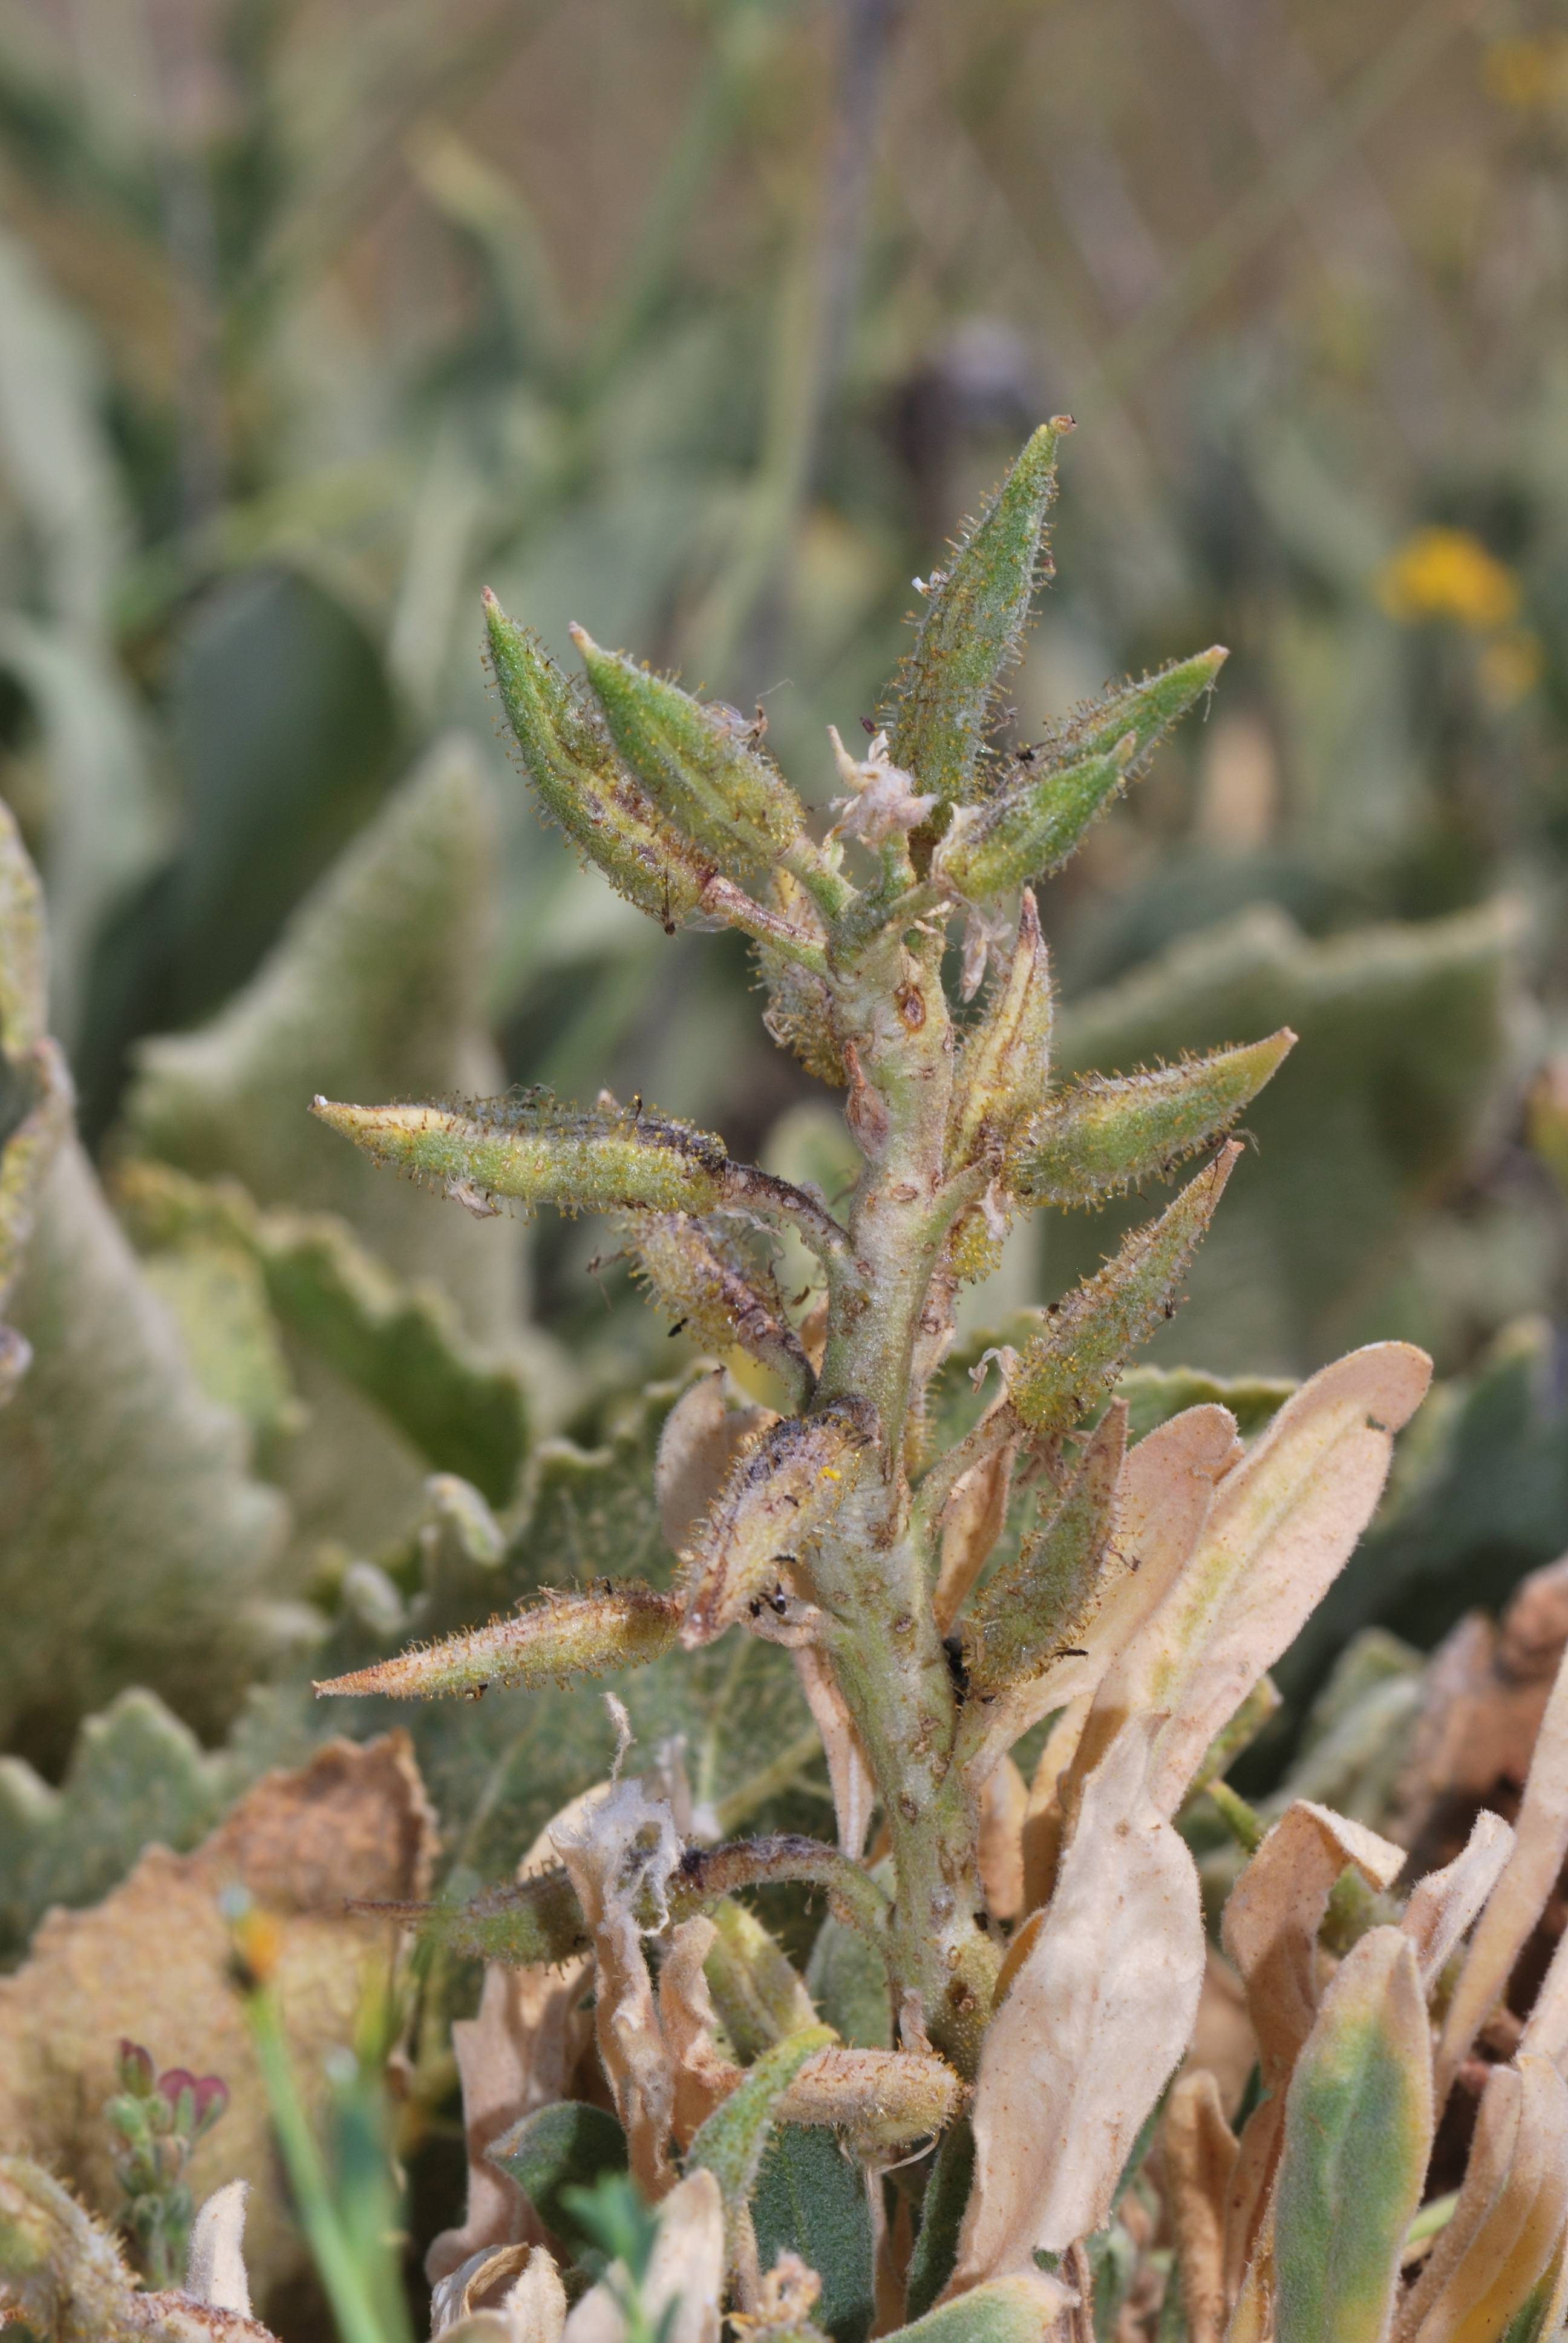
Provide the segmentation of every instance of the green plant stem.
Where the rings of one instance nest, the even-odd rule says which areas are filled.
[[[252,2043],[298,2218],[317,2268],[343,2343],[403,2343],[385,2332],[356,2256],[335,2207],[326,2163],[302,2100],[286,2045],[276,1994],[264,1984],[246,1995],[246,2012]]]

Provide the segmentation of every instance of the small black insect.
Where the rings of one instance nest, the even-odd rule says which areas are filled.
[[[683,1332],[689,1322],[688,1319],[683,1317],[669,1327],[667,1337],[672,1339]]]
[[[962,1636],[954,1633],[942,1638],[942,1647],[957,1699],[961,1704],[967,1697],[969,1690],[969,1671],[964,1654]]]

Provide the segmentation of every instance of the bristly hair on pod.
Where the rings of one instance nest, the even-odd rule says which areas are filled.
[[[877,1438],[876,1411],[865,1400],[846,1397],[811,1417],[784,1419],[740,1454],[687,1558],[682,1644],[690,1650],[713,1640],[773,1593],[783,1565],[807,1555],[849,1493],[860,1459]]]
[[[314,1686],[317,1696],[436,1697],[451,1694],[477,1698],[488,1688],[533,1688],[649,1662],[674,1644],[683,1608],[678,1599],[637,1581],[618,1584],[608,1579],[588,1591],[551,1593],[528,1608],[424,1647],[417,1645],[388,1659]]]

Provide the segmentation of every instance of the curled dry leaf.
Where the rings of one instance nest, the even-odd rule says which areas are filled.
[[[202,1845],[182,1857],[154,1845],[105,1902],[88,1911],[53,1910],[39,1926],[27,1964],[0,1983],[0,2139],[47,2163],[106,2218],[116,2212],[121,2197],[99,2108],[114,2094],[116,2044],[123,2035],[152,2046],[159,2060],[223,2076],[231,2096],[223,2124],[196,2145],[187,2177],[197,2199],[236,2174],[250,2181],[246,2255],[256,2298],[303,2267],[303,2247],[283,2197],[267,2104],[230,1973],[230,1932],[217,1901],[224,1889],[239,1885],[276,1920],[278,1995],[295,2064],[313,2117],[322,2102],[326,2053],[351,2038],[367,1986],[385,1974],[397,1937],[384,1921],[349,1916],[347,1900],[404,1901],[426,1895],[436,1846],[433,1821],[406,1736],[398,1732],[362,1746],[334,1741],[298,1771],[265,1776]]]
[[[649,1799],[639,1782],[618,1782],[595,1803],[580,1802],[576,1812],[553,1825],[549,1835],[571,1878],[595,1945],[595,2027],[599,2054],[627,2136],[631,2173],[650,2197],[665,2195],[673,2179],[665,2148],[673,2113],[673,2079],[658,2023],[642,1941],[645,1911],[661,1926],[668,1916],[665,1890],[681,1853],[669,1808]]]
[[[1483,1908],[1511,1855],[1515,1842],[1513,1830],[1500,1816],[1485,1810],[1477,1816],[1466,1846],[1450,1865],[1422,1878],[1411,1894],[1401,1925],[1415,1945],[1423,1985],[1430,1992],[1463,1936]]]
[[[1211,2073],[1200,2069],[1181,2075],[1171,2090],[1162,2127],[1167,2198],[1178,2255],[1170,2283],[1179,2284],[1189,2343],[1222,2343],[1228,2299],[1223,2270],[1226,2202],[1238,2145],[1226,2119],[1218,2083]]]
[[[697,2170],[671,2189],[659,2208],[658,2227],[640,2295],[648,2328],[664,2343],[719,2343],[720,2299],[725,2268],[725,2242],[722,2202],[719,2184],[711,2171]],[[566,2343],[628,2343],[628,2328],[616,2290],[625,2284],[625,2273],[618,2268],[584,2296],[569,2314],[565,2329]]]
[[[719,1934],[714,1922],[699,1914],[679,1924],[673,1932],[658,1978],[658,2023],[672,2069],[674,2136],[683,2152],[715,2107],[742,2081],[743,2070],[719,2053],[715,2039],[717,2021],[703,1966]]]
[[[942,1517],[940,1577],[932,1598],[938,1631],[946,1635],[994,1548],[1006,1520],[1017,1443],[1007,1443],[961,1476],[952,1490]],[[1006,1404],[1005,1391],[992,1402],[987,1414]]]
[[[970,2116],[976,2144],[975,2177],[950,2292],[960,2293],[987,2278],[1031,2269],[1037,2248],[1059,2252],[1106,2222],[1118,2179],[1137,2133],[1190,2039],[1204,1969],[1204,1937],[1197,1873],[1187,1847],[1149,1799],[1146,1745],[1130,1730],[1085,1787],[1079,1821],[1041,1926],[986,2035]]]
[[[560,2343],[567,2310],[565,2288],[551,2254],[541,2245],[515,2245],[477,2251],[432,2288],[431,2343],[448,2338],[451,2343]],[[507,2289],[491,2309],[478,2307],[504,2285]]]
[[[814,1644],[803,1644],[793,1649],[791,1655],[800,1686],[823,1745],[833,1798],[839,1850],[858,1862],[863,1851],[875,1803],[875,1785],[864,1745],[825,1655]]]
[[[1393,2343],[1453,2343],[1472,2336],[1504,2336],[1550,2267],[1568,2223],[1568,2085],[1551,2060],[1524,2053],[1515,2066],[1493,2068],[1482,2098],[1471,2153],[1457,2206],[1396,2316]]]
[[[1222,1407],[1206,1403],[1172,1417],[1128,1453],[1119,1478],[1107,1571],[1099,1605],[1085,1628],[1081,1647],[1053,1662],[1040,1677],[1002,1695],[992,1707],[985,1743],[968,1768],[968,1779],[977,1790],[1001,1754],[1035,1724],[1054,1710],[1072,1708],[1088,1718],[1099,1705],[1101,1689],[1154,1614],[1190,1557],[1209,1513],[1215,1483],[1241,1454],[1233,1417]],[[1072,1767],[1074,1795],[1114,1736],[1108,1722],[1091,1752],[1081,1748]],[[1061,1771],[1074,1752],[1068,1747],[1058,1764]]]
[[[1227,2280],[1233,2290],[1251,2257],[1279,2159],[1289,2078],[1316,2021],[1320,2001],[1318,1936],[1336,1880],[1349,1865],[1374,1888],[1389,1886],[1404,1865],[1404,1851],[1365,1827],[1306,1801],[1296,1801],[1270,1832],[1238,1880],[1226,1906],[1222,1928],[1223,1946],[1243,1979],[1265,2095],[1244,2127],[1230,2189],[1226,2256]]]
[[[985,1781],[980,1793],[979,1864],[988,1909],[993,1920],[1013,1922],[1024,1909],[1024,1829],[1030,1804],[1030,1790],[1012,1758],[1004,1755]]]
[[[1504,1992],[1516,1959],[1542,1915],[1568,1851],[1568,1657],[1563,1656],[1542,1722],[1516,1823],[1513,1847],[1473,1936],[1468,1955],[1446,2015],[1437,2051],[1436,2087],[1441,2106],[1481,2026]],[[1568,1996],[1555,1957],[1543,2000],[1546,2005],[1533,2046],[1541,2047],[1559,2028],[1559,2009]]]
[[[1348,1559],[1384,1486],[1394,1433],[1412,1413],[1430,1383],[1431,1362],[1407,1343],[1382,1342],[1353,1353],[1315,1374],[1286,1403],[1249,1454],[1224,1477],[1190,1561],[1101,1695],[1103,1715],[1085,1731],[1091,1753],[1098,1748],[1114,1712],[1164,1715],[1154,1753],[1151,1791],[1161,1813],[1174,1814],[1215,1735],[1293,1638]]]
[[[654,1469],[655,1495],[665,1541],[677,1554],[685,1549],[717,1499],[740,1451],[779,1420],[771,1411],[754,1405],[733,1410],[726,1406],[727,1373],[721,1369],[703,1377],[680,1396],[667,1416],[658,1443]]]

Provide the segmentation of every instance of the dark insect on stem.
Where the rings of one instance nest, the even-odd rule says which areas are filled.
[[[689,1322],[688,1319],[684,1317],[673,1323],[668,1331],[668,1338],[672,1339],[683,1332]]]
[[[942,1638],[942,1648],[958,1702],[961,1704],[968,1696],[969,1687],[969,1672],[964,1654],[961,1634],[952,1634]]]

